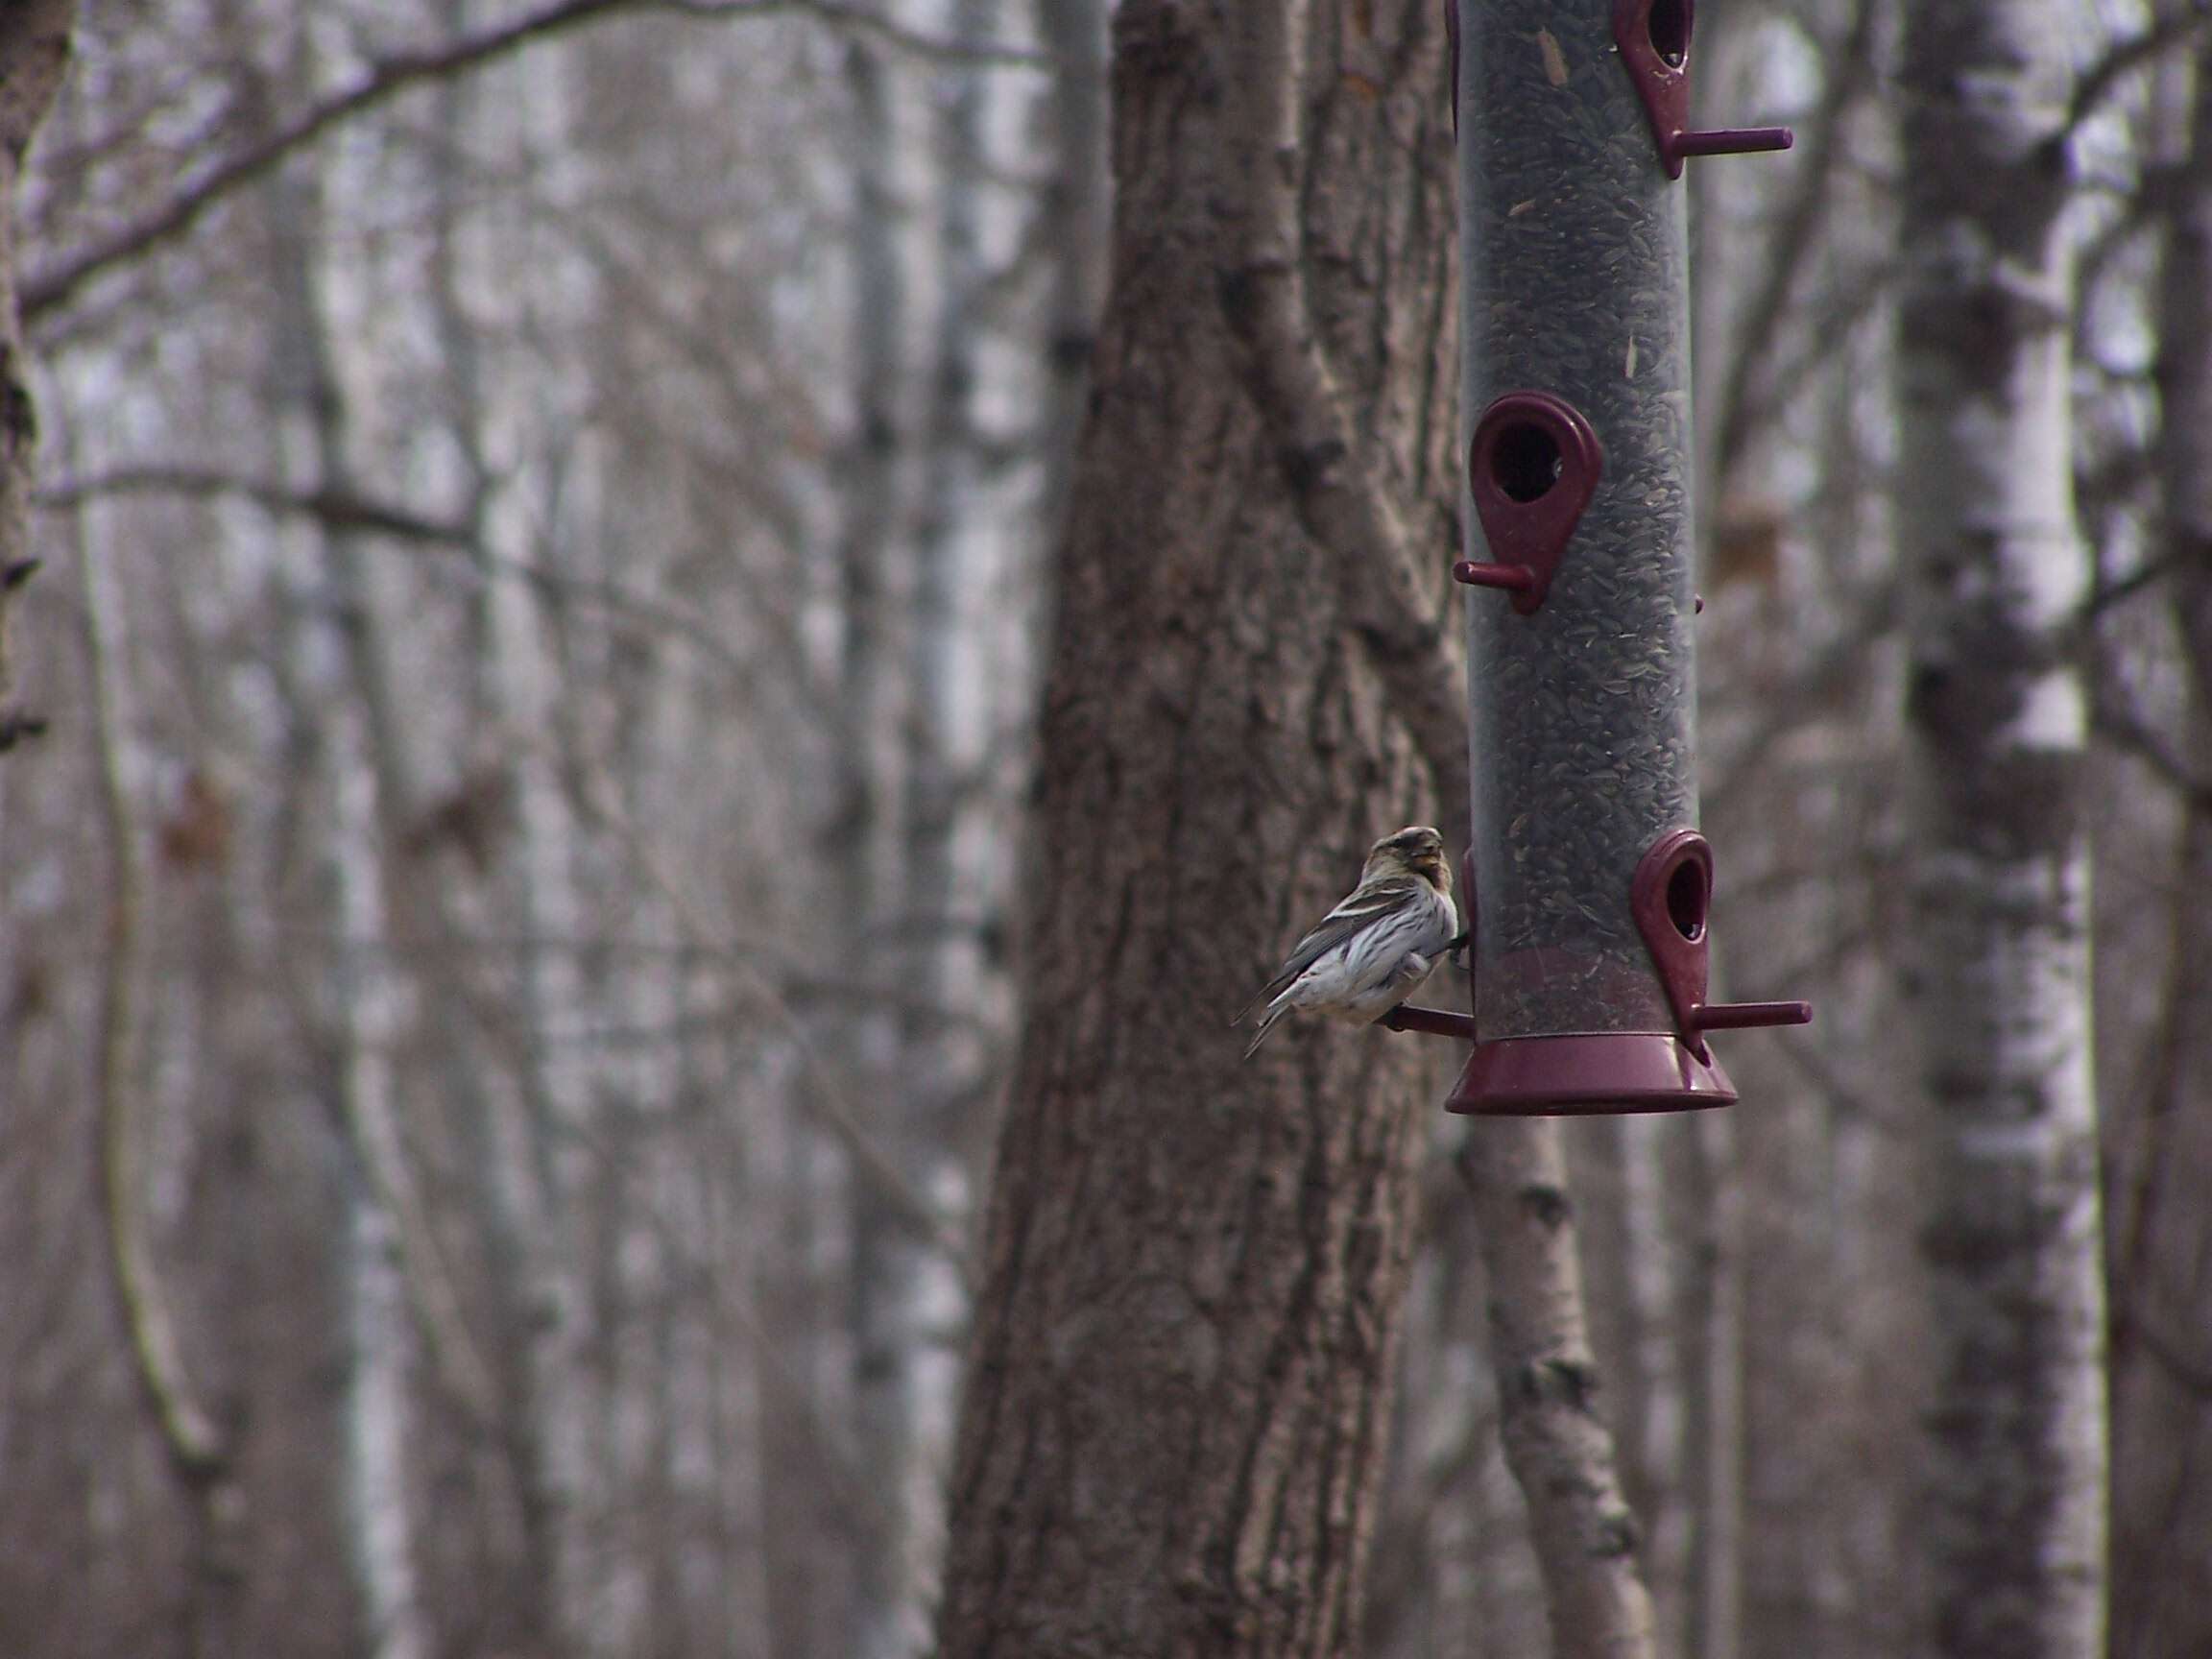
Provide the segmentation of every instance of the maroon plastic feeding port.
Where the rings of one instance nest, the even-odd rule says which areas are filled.
[[[1706,1002],[1709,974],[1709,950],[1705,924],[1713,884],[1713,859],[1709,844],[1698,831],[1683,829],[1661,838],[1641,860],[1631,891],[1631,913],[1651,955],[1683,1038],[1698,1061],[1711,1062],[1703,1032],[1811,1022],[1811,1004],[1800,1000],[1717,1004]]]
[[[1493,399],[1479,421],[1469,446],[1468,474],[1471,496],[1491,556],[1489,562],[1460,561],[1452,568],[1455,579],[1463,584],[1508,590],[1516,612],[1527,616],[1542,607],[1579,519],[1595,494],[1603,467],[1603,449],[1590,422],[1570,404],[1547,392],[1516,391]]]
[[[1788,128],[1689,130],[1690,90],[1689,72],[1694,16],[1693,0],[1618,0],[1614,14],[1614,36],[1624,65],[1648,115],[1660,158],[1670,178],[1679,179],[1686,156],[1784,151],[1793,144],[1793,134]]]
[[[1400,1007],[1382,1021],[1390,1028],[1457,1038],[1475,1045],[1446,1108],[1455,1114],[1499,1116],[1592,1115],[1686,1110],[1733,1104],[1739,1094],[1704,1041],[1705,1031],[1810,1022],[1811,1007],[1804,1001],[1712,1004],[1706,1001],[1710,949],[1706,924],[1713,886],[1713,859],[1707,840],[1695,830],[1678,830],[1664,836],[1648,850],[1636,871],[1628,904],[1674,1018],[1675,1029],[1548,1034],[1483,1042],[1472,1017],[1429,1008]],[[1472,856],[1462,865],[1468,928],[1480,926]],[[1474,976],[1479,956],[1470,950],[1470,1006],[1481,1006]],[[1588,964],[1561,960],[1558,973],[1587,974]],[[1633,1003],[1635,988],[1623,983],[1623,999]]]

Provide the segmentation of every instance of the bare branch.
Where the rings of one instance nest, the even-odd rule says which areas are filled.
[[[1833,1119],[1869,1126],[1880,1134],[1903,1139],[1914,1128],[1911,1114],[1892,1108],[1879,1092],[1854,1086],[1825,1056],[1816,1043],[1790,1043],[1774,1045],[1774,1049],[1824,1103]]]
[[[394,1221],[394,1242],[404,1303],[427,1352],[431,1373],[447,1400],[477,1423],[493,1422],[498,1408],[498,1385],[482,1347],[473,1333],[452,1265],[391,1111],[366,1098],[357,1077],[348,1076],[338,1090],[338,1108],[370,1192]],[[350,1050],[362,1046],[358,1031],[348,1031],[345,1041]]]
[[[1895,626],[1898,600],[1893,583],[1886,581],[1862,602],[1858,613],[1820,654],[1786,683],[1762,698],[1763,713],[1755,728],[1733,749],[1702,792],[1705,810],[1713,815],[1727,810],[1779,742],[1812,719],[1837,693],[1858,683],[1870,648]]]
[[[1049,52],[985,40],[943,39],[913,30],[863,7],[841,0],[644,0],[652,9],[688,17],[710,19],[788,12],[815,18],[830,26],[878,42],[906,56],[930,62],[969,66],[1016,68],[1061,73],[1073,69]]]
[[[2126,78],[2187,37],[2212,16],[2212,0],[2190,0],[2155,19],[2144,32],[2115,42],[2104,58],[2085,70],[2077,82],[2061,137],[2069,136],[2093,116]]]
[[[2085,239],[2077,257],[2077,289],[2082,296],[2092,296],[2119,256],[2156,221],[2172,214],[2187,177],[2186,164],[2145,165],[2132,190],[2124,198],[2114,217]],[[2091,309],[2085,301],[2076,306],[2075,332],[2077,354],[2088,360],[2092,354],[2082,348]]]
[[[565,29],[637,7],[638,0],[560,0],[504,25],[438,47],[377,59],[352,86],[315,105],[200,174],[163,204],[60,261],[53,269],[28,274],[18,292],[21,314],[28,321],[63,302],[101,272],[189,231],[205,212],[345,120],[379,106],[414,86],[454,77]]]
[[[842,1081],[781,990],[741,953],[729,950],[727,960],[749,984],[750,998],[780,1025],[817,1086],[803,1093],[805,1102],[846,1150],[860,1180],[883,1203],[968,1277],[968,1249],[951,1220],[908,1180],[851,1102]],[[591,819],[613,832],[637,871],[663,901],[688,941],[705,949],[727,950],[720,931],[672,875],[625,807],[608,790],[579,787],[575,792],[580,808]]]
[[[2091,693],[2091,720],[2095,732],[2124,753],[2143,762],[2195,811],[2212,811],[2212,781],[2200,776],[2141,711],[2093,641],[2086,672]]]
[[[94,1071],[99,1171],[108,1273],[137,1383],[180,1484],[203,1492],[227,1474],[230,1449],[187,1371],[175,1321],[148,1235],[146,1179],[140,1164],[144,1136],[136,1102],[137,1001],[144,972],[146,873],[122,757],[115,664],[109,633],[110,605],[96,551],[80,544],[84,641],[91,673],[92,733],[101,806],[108,848],[106,942]]]
[[[1784,317],[1800,276],[1817,246],[1834,196],[1834,180],[1842,153],[1843,121],[1873,79],[1876,0],[1858,0],[1847,34],[1835,56],[1837,63],[1800,143],[1796,192],[1773,228],[1762,281],[1744,307],[1715,420],[1715,479],[1724,485],[1744,452],[1767,399],[1754,398],[1753,388],[1763,382],[1775,383],[1770,373]],[[1822,349],[1832,349],[1833,339],[1823,335]]]
[[[20,314],[27,323],[64,303],[96,276],[192,230],[205,213],[339,125],[419,86],[453,79],[566,31],[618,15],[659,12],[682,17],[721,20],[791,14],[815,17],[922,58],[1038,68],[1053,66],[1046,55],[1013,47],[941,41],[900,27],[844,0],[557,0],[506,24],[439,45],[375,59],[354,84],[309,107],[238,151],[209,165],[164,203],[41,271],[29,273],[19,286]]]
[[[2114,1347],[2120,1347],[2127,1336],[2137,1338],[2142,1349],[2155,1359],[2170,1380],[2185,1391],[2203,1399],[2212,1399],[2212,1357],[2200,1358],[2190,1354],[2173,1334],[2145,1320],[2140,1313],[2130,1310],[2115,1323],[2120,1327],[2114,1336]]]
[[[218,469],[188,467],[150,466],[121,469],[62,481],[38,491],[34,497],[36,506],[60,511],[72,510],[99,497],[136,494],[175,494],[194,498],[245,497],[274,514],[309,517],[333,531],[370,532],[410,541],[459,546],[469,546],[474,539],[468,526],[439,522],[337,485],[307,492]]]
[[[2176,563],[2167,557],[2147,561],[2125,575],[2100,579],[2083,600],[2080,612],[2080,619],[2086,624],[2105,612],[2117,608],[2161,583],[2176,569]]]
[[[1746,375],[1741,407],[1721,411],[1740,434],[1745,434],[1775,419],[1791,397],[1812,375],[1837,359],[1838,344],[1873,314],[1892,289],[1902,269],[1896,260],[1885,257],[1836,276],[1824,285],[1820,308],[1796,349],[1765,373]],[[1730,439],[1733,447],[1719,456],[1716,477],[1723,481],[1742,454],[1743,436]]]
[[[412,550],[434,548],[468,554],[469,570],[516,578],[536,589],[550,607],[581,602],[617,619],[680,637],[737,679],[751,679],[755,666],[732,650],[723,635],[705,617],[652,594],[611,582],[583,579],[482,549],[469,527],[428,518],[400,506],[339,486],[304,492],[250,476],[205,468],[154,466],[117,469],[62,482],[36,493],[36,504],[59,511],[74,510],[103,496],[171,493],[199,498],[237,497],[274,514],[306,517],[335,531],[371,532],[388,537]]]

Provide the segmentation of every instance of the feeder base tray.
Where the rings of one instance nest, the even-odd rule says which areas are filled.
[[[1669,1033],[1601,1033],[1507,1039],[1476,1045],[1446,1108],[1453,1113],[1487,1116],[1579,1116],[1691,1110],[1733,1104],[1739,1094],[1717,1061],[1701,1061],[1680,1038]]]

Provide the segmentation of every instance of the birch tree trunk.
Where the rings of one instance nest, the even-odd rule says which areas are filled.
[[[980,544],[987,534],[980,415],[989,365],[983,349],[989,86],[984,72],[971,64],[941,73],[934,102],[935,209],[928,249],[933,304],[911,538],[911,594],[904,617],[866,619],[902,640],[902,749],[897,774],[898,906],[906,980],[951,1007],[976,1006],[983,967],[973,918],[981,908],[958,858],[972,808],[985,651],[965,601],[989,574]],[[863,1452],[882,1502],[861,1551],[856,1659],[902,1659],[924,1649],[942,1549],[942,1485],[955,1390],[950,1334],[966,1324],[965,1295],[955,1262],[906,1217],[885,1211],[870,1193],[855,1221],[854,1294]],[[899,1101],[885,1142],[911,1190],[934,1200],[956,1191],[955,1154],[979,1073],[974,1038],[932,1012],[911,1007],[901,1016],[886,1095]],[[956,0],[950,18],[957,39],[992,38],[1001,11],[997,0]],[[897,216],[859,234],[884,242],[875,256],[893,258]],[[878,373],[896,363],[895,337],[872,348]],[[887,152],[862,164],[889,171],[893,134],[878,132]],[[864,325],[887,330],[892,316]]]
[[[1697,1230],[1679,1305],[1686,1358],[1684,1402],[1685,1479],[1693,1522],[1689,1551],[1685,1652],[1702,1659],[1736,1659],[1742,1649],[1743,1423],[1741,1389],[1743,1363],[1741,1234],[1735,1124],[1724,1113],[1698,1117],[1686,1140],[1688,1209]]]
[[[906,251],[910,178],[902,170],[901,86],[880,51],[857,39],[846,48],[845,77],[856,130],[853,191],[852,442],[838,559],[842,614],[837,803],[829,841],[838,881],[867,936],[879,939],[905,924],[907,839],[901,832],[909,768],[908,736],[921,723],[902,659],[914,629],[907,494],[906,333],[913,315]],[[917,1503],[913,1462],[917,1299],[928,1244],[911,1219],[880,1204],[864,1183],[851,1182],[851,1325],[854,1411],[860,1455],[881,1501],[861,1516],[853,1543],[853,1583],[840,1642],[857,1659],[894,1659],[919,1646],[923,1616],[911,1556]],[[871,1093],[887,1093],[903,1083],[898,1019],[882,1009],[861,1010],[843,1039]],[[920,1135],[901,1132],[887,1151],[902,1175],[912,1177]]]
[[[1686,1322],[1676,1316],[1685,1274],[1678,1272],[1672,1231],[1688,1187],[1673,1188],[1667,1179],[1670,1141],[1688,1142],[1698,1130],[1679,1118],[1638,1115],[1606,1125],[1621,1153],[1621,1211],[1609,1222],[1620,1234],[1621,1296],[1627,1306],[1629,1338],[1611,1414],[1621,1435],[1623,1480],[1640,1527],[1639,1564],[1652,1604],[1654,1631],[1680,1635],[1690,1603],[1692,1530],[1685,1455],[1687,1403],[1694,1354],[1679,1337]],[[1606,1270],[1603,1257],[1590,1276],[1594,1292]]]
[[[1599,1374],[1588,1343],[1559,1124],[1552,1120],[1478,1119],[1470,1123],[1457,1160],[1473,1197],[1488,1277],[1491,1359],[1499,1378],[1501,1426],[1507,1460],[1525,1500],[1544,1582],[1553,1650],[1558,1659],[1649,1659],[1654,1651],[1651,1604],[1636,1567],[1637,1527],[1615,1475],[1611,1435],[1594,1408]]]
[[[419,1430],[411,1390],[412,1339],[396,1193],[405,1188],[398,1082],[390,1059],[395,1013],[392,987],[365,964],[365,945],[382,929],[388,902],[380,829],[394,811],[397,733],[373,597],[357,541],[318,527],[298,531],[294,543],[343,612],[336,625],[309,619],[319,608],[306,598],[291,638],[292,685],[311,702],[299,716],[324,726],[318,786],[325,824],[316,879],[334,944],[314,1014],[317,1082],[346,1138],[345,1212],[336,1246],[345,1309],[344,1528],[360,1605],[364,1651],[379,1659],[419,1659],[429,1651],[430,1632],[421,1599],[407,1456]],[[314,253],[318,241],[318,192],[287,180],[268,192],[276,295],[272,338],[281,396],[275,426],[279,471],[303,493],[347,488],[345,400],[325,326]]]
[[[1981,0],[1906,10],[1898,516],[1907,609],[1914,918],[1903,991],[1919,1027],[1928,1122],[1931,1211],[1922,1243],[1933,1285],[1938,1371],[1930,1437],[1931,1557],[1936,1650],[1948,1655],[2093,1655],[2104,1644],[2105,1502],[2104,1314],[2088,980],[2088,855],[2083,813],[2084,696],[2066,638],[2087,574],[2070,497],[2069,324],[2073,271],[2065,222],[2070,81],[2063,10],[2049,0]]]
[[[1433,809],[1423,768],[1386,701],[1369,635],[1347,629],[1334,561],[1380,572],[1402,547],[1317,544],[1295,486],[1349,459],[1334,447],[1286,446],[1238,333],[1255,321],[1256,287],[1290,273],[1313,284],[1293,348],[1333,360],[1365,466],[1435,544],[1431,612],[1407,633],[1440,652],[1453,401],[1448,296],[1451,160],[1440,13],[1412,0],[1353,11],[1131,0],[1115,14],[1113,276],[1060,577],[1046,705],[1026,975],[1032,997],[998,1159],[955,1462],[940,1639],[944,1655],[1344,1653],[1355,1641],[1414,1215],[1411,1175],[1445,1056],[1373,1030],[1286,1028],[1248,1066],[1226,1024],[1283,945],[1343,893],[1373,835]],[[1265,169],[1307,204],[1283,264],[1254,265],[1251,176]],[[1310,28],[1315,64],[1288,88],[1263,82],[1300,61],[1279,36]],[[1304,115],[1287,149],[1269,121],[1271,100]]]
[[[558,1652],[564,1641],[559,1548],[560,1508],[549,1439],[547,1359],[560,1287],[549,1246],[552,1236],[537,1066],[485,1065],[470,1029],[468,957],[459,948],[471,927],[490,930],[438,866],[430,864],[402,891],[400,911],[430,942],[415,955],[440,1056],[445,1104],[461,1124],[469,1208],[482,1241],[488,1337],[482,1344],[483,1384],[472,1404],[484,1421],[503,1481],[501,1514],[511,1516],[512,1547],[498,1557],[496,1583],[480,1587],[501,1636],[528,1653]],[[490,355],[466,304],[498,258],[496,229],[469,218],[465,174],[446,167],[432,179],[426,297],[436,333],[440,412],[451,436],[466,524],[482,587],[468,597],[461,633],[468,670],[460,688],[469,732],[499,732],[502,658],[494,647],[494,577],[486,519],[493,490],[486,445],[491,433]],[[432,112],[438,141],[450,156],[466,155],[486,125],[484,84],[474,77],[438,87]],[[472,0],[442,0],[443,21],[455,36],[469,29],[477,9]]]

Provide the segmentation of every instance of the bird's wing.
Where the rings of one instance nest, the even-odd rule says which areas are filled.
[[[1316,961],[1361,931],[1390,917],[1395,912],[1409,910],[1429,888],[1428,883],[1413,876],[1383,878],[1362,886],[1336,906],[1299,941],[1277,973],[1231,1023],[1239,1025],[1254,1010],[1277,997]]]

